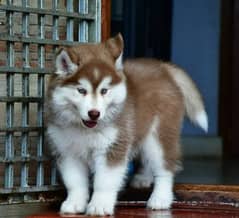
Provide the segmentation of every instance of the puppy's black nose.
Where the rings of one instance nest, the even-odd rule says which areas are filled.
[[[99,118],[100,114],[100,112],[96,110],[91,110],[89,111],[88,112],[88,116],[91,118],[89,119],[96,120]]]

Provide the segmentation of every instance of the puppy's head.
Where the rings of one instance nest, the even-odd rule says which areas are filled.
[[[107,42],[91,45],[82,45],[60,50],[56,58],[56,71],[50,83],[50,94],[54,109],[61,118],[67,122],[79,123],[86,128],[94,128],[98,126],[112,121],[117,115],[121,109],[127,95],[125,79],[123,72],[122,56],[123,48],[123,40],[121,35],[117,35],[117,36],[106,41]]]

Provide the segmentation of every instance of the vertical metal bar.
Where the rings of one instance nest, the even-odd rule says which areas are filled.
[[[91,42],[100,42],[101,38],[101,0],[91,0],[88,8],[88,12],[92,14],[94,14],[95,17],[93,22],[89,22],[88,25],[88,40]]]
[[[100,42],[101,40],[101,17],[102,9],[101,0],[95,0],[95,18],[94,33],[95,31],[94,36],[95,43],[96,42]]]
[[[23,157],[27,157],[28,155],[28,148],[29,136],[28,132],[22,132],[21,143],[21,156]],[[28,177],[29,167],[27,163],[22,163],[21,172],[21,187],[27,187],[28,185]],[[22,103],[22,126],[26,128],[29,124],[29,103]],[[29,37],[29,14],[27,13],[23,13],[22,18],[22,33],[25,38]],[[22,75],[22,96],[25,97],[29,96],[29,76],[27,73],[26,75]],[[29,56],[30,58],[29,51],[29,44],[27,43],[23,43],[23,52],[24,68],[28,68],[30,67]],[[22,7],[28,8],[26,7],[30,6],[28,4],[28,0],[22,0]]]
[[[57,170],[55,161],[52,161],[51,166],[51,185],[58,185],[57,178]]]
[[[53,16],[53,40],[59,40],[59,32],[58,28],[59,24],[59,17],[57,16]],[[58,6],[58,0],[53,0],[52,7],[53,11],[56,11]]]
[[[58,39],[59,41],[59,17],[57,16],[53,16],[53,40],[57,41]],[[51,175],[50,184],[53,185],[57,185],[57,181],[56,177],[57,173],[56,164],[54,160],[51,163]],[[56,11],[58,7],[58,0],[53,0],[52,9],[54,11]],[[56,53],[57,49],[57,46],[54,46],[53,48],[53,52]]]
[[[37,171],[36,186],[40,186],[44,185],[44,167],[42,162],[38,162],[37,165]],[[39,45],[38,50],[38,65],[41,69],[45,67],[45,50],[44,45]],[[39,37],[40,39],[44,39],[45,35],[45,15],[39,15],[38,20],[39,33]],[[38,134],[37,151],[37,156],[42,158],[43,154],[43,143],[44,139],[43,132],[39,132]],[[42,98],[44,97],[44,75],[39,74],[38,77],[38,85],[37,83],[38,96]],[[38,103],[37,108],[37,122],[38,126],[43,126],[43,105],[42,103]],[[38,8],[43,9],[44,9],[44,0],[38,0]]]
[[[37,173],[37,186],[41,186],[44,185],[44,167],[42,162],[38,162]],[[44,137],[43,132],[39,132],[38,135],[37,153],[38,158],[43,156],[43,151]],[[38,96],[42,98],[44,97],[44,79],[43,75],[38,75]],[[37,118],[38,116],[37,122],[38,126],[43,126],[43,105],[42,103],[38,103]]]
[[[5,157],[6,159],[10,159],[14,157],[14,147],[13,138],[14,136],[12,132],[8,132],[6,133],[5,146]],[[12,188],[14,184],[14,169],[13,164],[9,163],[7,163],[5,169],[5,179],[4,184],[5,188]],[[13,126],[14,122],[14,103],[6,103],[6,127],[8,128]],[[7,54],[8,58],[7,59],[7,63],[8,67],[14,67],[14,44],[11,42],[7,42]],[[8,72],[7,75],[7,96],[9,97],[14,95],[14,74]],[[10,36],[13,35],[13,13],[8,11],[6,13],[8,28],[9,26],[8,33]],[[7,2],[8,6],[12,4],[12,0],[8,0]]]
[[[89,29],[88,22],[84,20],[85,21],[80,21],[79,24],[79,31],[78,38],[79,36],[78,40],[81,42],[88,42],[89,40]],[[88,0],[79,0],[79,9],[78,7],[79,13],[86,14],[88,13],[88,7],[89,9]]]
[[[14,157],[14,147],[13,138],[14,136],[12,132],[8,132],[6,133],[5,150],[5,157],[6,159],[10,159]],[[14,174],[14,169],[13,164],[10,163],[6,165],[5,172],[5,188],[9,188],[13,187],[14,182],[13,178]],[[14,104],[12,103],[7,103],[6,106],[6,124],[7,128],[9,128],[13,126],[14,120]],[[14,89],[14,79],[13,74],[8,73],[7,76],[7,96],[9,97],[14,95],[13,91]],[[11,54],[10,50],[12,50],[13,49],[11,45],[8,44],[8,59]]]
[[[73,41],[73,36],[74,20],[71,18],[67,18],[67,37],[66,37],[68,41]],[[67,12],[73,12],[74,10],[73,4],[73,0],[68,0],[67,3],[66,8],[67,6]]]

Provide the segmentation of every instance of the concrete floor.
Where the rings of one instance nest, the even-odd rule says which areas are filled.
[[[176,179],[176,183],[181,183],[188,184],[186,183],[197,184],[202,184],[225,185],[239,185],[239,174],[238,172],[239,160],[233,159],[228,160],[224,160],[220,158],[204,157],[192,157],[184,160],[183,163],[184,170],[177,174]]]

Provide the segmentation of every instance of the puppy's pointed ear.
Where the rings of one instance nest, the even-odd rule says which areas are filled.
[[[121,70],[123,69],[123,65],[122,61],[123,57],[123,53],[124,43],[122,35],[119,32],[115,37],[108,39],[105,43],[105,45],[106,47],[113,57],[115,61],[115,66],[117,70]]]
[[[77,70],[78,66],[74,63],[72,61],[68,53],[65,49],[60,49],[57,55],[56,60],[56,74],[63,76],[74,73]]]

